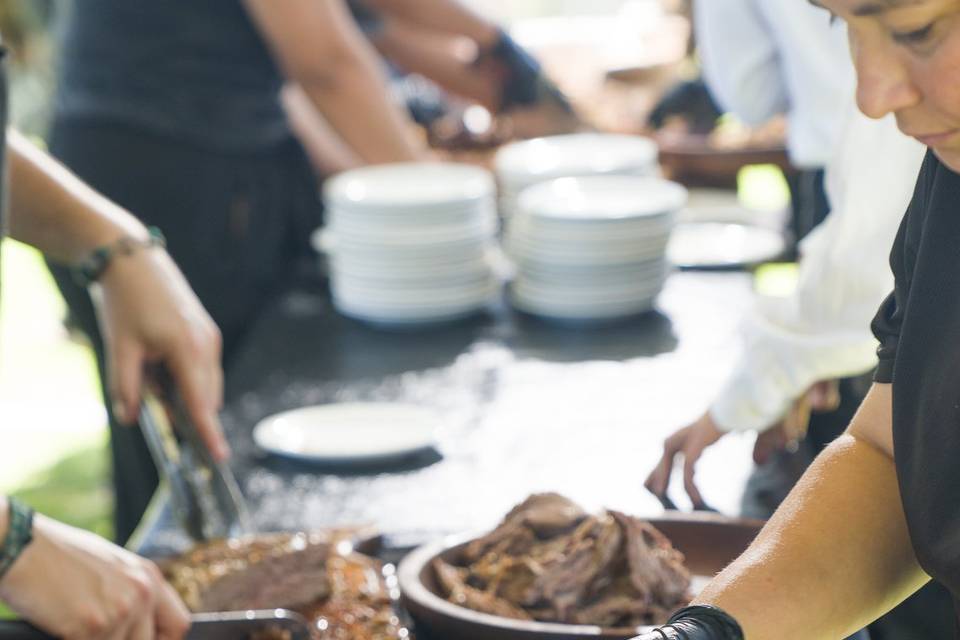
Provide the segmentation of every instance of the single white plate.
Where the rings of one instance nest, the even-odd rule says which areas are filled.
[[[656,143],[649,139],[639,136],[596,133],[579,133],[566,135],[544,137],[506,145],[496,153],[494,163],[498,174],[503,181],[514,184],[528,184],[559,177],[585,175],[629,173],[654,173],[657,167],[658,151]]]
[[[676,226],[667,247],[667,256],[676,267],[692,269],[714,269],[747,267],[776,259],[785,251],[786,245],[783,234],[759,226],[724,223],[684,223]]]
[[[359,463],[391,459],[405,456],[435,445],[440,420],[436,413],[420,406],[394,403],[343,403],[306,407],[270,416],[258,423],[253,432],[254,441],[263,450],[279,455],[318,462],[337,463]]]
[[[655,177],[597,176],[577,178],[563,178],[535,185],[524,191],[519,197],[517,212],[541,218],[557,220],[601,222],[629,220],[638,218],[663,217],[684,208],[688,197],[686,189],[679,184]]]
[[[496,190],[492,175],[487,171],[478,167],[452,163],[401,163],[370,166],[342,173],[327,182],[324,188],[324,197],[328,204],[354,210],[371,209],[382,211],[395,210],[447,208],[452,205],[456,208],[472,202],[488,199],[492,202]]]

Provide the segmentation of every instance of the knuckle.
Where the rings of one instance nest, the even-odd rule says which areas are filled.
[[[106,632],[109,626],[109,621],[105,613],[98,609],[88,608],[80,614],[79,623],[79,628],[75,637],[96,637]]]

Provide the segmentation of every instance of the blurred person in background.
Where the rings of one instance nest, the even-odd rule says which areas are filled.
[[[169,251],[223,333],[224,359],[228,363],[259,313],[288,283],[309,250],[308,238],[322,218],[318,179],[293,131],[307,138],[314,131],[297,118],[292,126],[280,100],[285,83],[314,111],[316,127],[326,126],[340,147],[332,168],[423,159],[426,153],[402,110],[389,97],[386,78],[377,57],[342,0],[175,0],[159,3],[146,0],[85,0],[75,3],[63,34],[60,72],[50,142],[50,152],[91,185],[167,235]],[[134,413],[110,411],[118,540],[125,541],[136,526],[156,486],[157,476],[140,432],[118,427],[135,419]],[[102,377],[110,375],[90,298],[63,268],[50,267],[69,306],[74,323],[92,338]],[[491,25],[483,34],[510,50],[493,52],[504,72],[504,82],[523,77],[523,59]]]
[[[827,15],[806,3],[789,0],[706,0],[693,3],[695,34],[704,79],[711,94],[723,110],[732,113],[749,126],[759,126],[782,114],[787,117],[787,151],[791,163],[798,171],[787,176],[792,202],[791,231],[797,243],[825,218],[829,209],[824,188],[824,167],[832,156],[846,112],[845,107],[853,85],[853,72],[848,60],[845,33],[841,25],[831,25]]]
[[[460,144],[468,148],[515,135],[525,137],[571,132],[583,125],[567,99],[545,74],[539,62],[518,45],[503,28],[456,0],[349,0],[348,6],[362,32],[386,62],[393,96],[406,105],[410,116],[425,129],[429,141],[444,146]],[[284,90],[284,104],[295,131],[321,176],[361,165],[361,161],[297,84],[289,84]],[[463,121],[463,111],[473,104],[487,109],[486,127],[469,127]]]
[[[100,196],[14,131],[6,132],[6,79],[0,62],[0,240],[7,227],[12,237],[32,245],[66,268],[83,269],[92,281],[111,375],[110,384],[120,412],[133,413],[139,404],[146,364],[165,364],[182,394],[191,417],[216,457],[223,460],[229,453],[216,416],[223,396],[219,332],[171,259],[143,224],[123,209]],[[159,638],[170,640],[182,639],[189,625],[188,611],[155,565],[96,536],[36,514],[21,501],[0,495],[0,601],[43,630],[66,640]]]

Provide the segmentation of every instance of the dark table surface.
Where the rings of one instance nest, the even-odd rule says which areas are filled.
[[[444,534],[487,528],[531,492],[560,491],[590,508],[612,507],[643,516],[660,512],[660,504],[642,488],[643,478],[659,457],[663,437],[702,414],[732,365],[739,349],[737,325],[750,300],[750,278],[742,273],[681,273],[671,276],[654,312],[619,324],[591,328],[559,326],[497,307],[471,321],[419,331],[384,331],[337,315],[324,291],[303,289],[289,293],[267,310],[251,334],[248,345],[228,368],[227,403],[223,419],[234,450],[232,465],[251,507],[258,530],[312,529],[335,525],[374,524],[399,544],[416,544]],[[259,420],[279,411],[315,404],[359,400],[415,402],[433,408],[443,416],[444,426],[438,448],[388,468],[343,469],[322,468],[264,454],[256,449],[250,433]],[[749,470],[750,437],[734,436],[723,439],[703,460],[697,473],[706,501],[725,513],[736,514],[739,494]],[[156,555],[187,547],[165,509],[156,509],[142,528],[139,550]],[[675,483],[674,502],[685,504],[680,483]]]

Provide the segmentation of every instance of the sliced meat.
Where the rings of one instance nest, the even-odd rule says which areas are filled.
[[[570,531],[588,516],[580,507],[568,499],[556,493],[534,494],[509,512],[498,527],[489,534],[470,543],[465,549],[464,557],[467,562],[474,562],[492,551],[507,552],[516,555],[530,551],[538,539],[546,539]]]
[[[331,594],[326,575],[326,562],[331,550],[325,539],[312,538],[304,534],[280,534],[247,539],[222,541],[201,546],[166,567],[168,579],[192,611],[213,611],[283,607],[295,609],[324,598]]]
[[[339,551],[329,535],[278,534],[245,539],[222,541],[201,546],[165,567],[167,578],[193,611],[288,608],[297,611],[314,623],[314,634],[323,640],[400,640],[410,637],[394,614],[391,596],[383,578],[382,567],[378,561],[363,555]]]
[[[570,622],[577,624],[587,624],[607,627],[636,626],[636,621],[641,620],[647,613],[648,607],[636,598],[622,593],[614,593],[596,602],[581,608],[571,616]]]
[[[668,539],[650,524],[618,512],[610,512],[622,527],[626,540],[626,551],[631,583],[646,604],[672,607],[689,599],[690,574],[683,564],[684,558],[680,552],[673,548]]]
[[[683,564],[683,557],[660,532],[644,521],[613,511],[590,516],[568,499],[556,494],[537,494],[511,510],[495,530],[467,545],[457,566],[443,563],[434,567],[450,601],[476,610],[512,618],[623,627],[663,623],[673,610],[689,601],[690,576]]]
[[[476,611],[513,619],[526,620],[532,620],[531,616],[523,610],[492,594],[469,586],[464,580],[462,570],[438,559],[433,562],[433,567],[438,580],[445,592],[447,599],[453,603]]]

